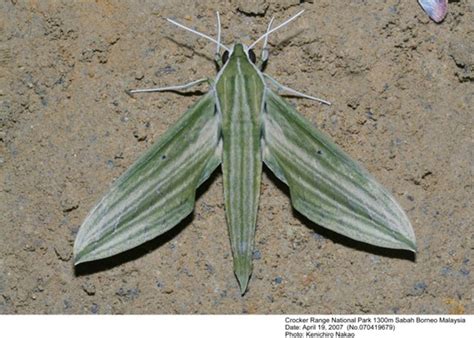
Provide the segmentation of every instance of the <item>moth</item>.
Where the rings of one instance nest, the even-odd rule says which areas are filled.
[[[325,135],[314,127],[278,94],[282,91],[328,104],[329,102],[304,94],[283,85],[262,71],[269,56],[267,44],[269,35],[301,15],[302,11],[272,29],[273,18],[265,33],[249,46],[238,42],[227,48],[221,41],[220,19],[217,12],[217,40],[170,19],[168,21],[215,43],[217,47],[215,58],[219,70],[215,79],[201,79],[179,86],[133,90],[129,93],[133,93],[186,89],[204,81],[209,84],[209,91],[196,103],[135,162],[111,187],[109,191],[92,209],[79,230],[74,245],[75,264],[109,257],[135,247],[168,231],[193,211],[196,190],[221,164],[223,176],[225,211],[233,257],[234,270],[242,295],[246,291],[252,271],[252,257],[263,162],[289,188],[293,207],[310,220],[333,231],[359,241],[382,247],[416,251],[415,236],[407,216],[389,192],[380,185],[372,176]],[[261,56],[257,59],[253,49],[256,44],[264,39]]]

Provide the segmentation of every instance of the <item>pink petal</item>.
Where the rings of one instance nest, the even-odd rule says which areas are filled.
[[[429,16],[431,19],[438,23],[442,21],[445,17],[447,13],[448,1],[446,0],[418,0],[418,1],[420,5]]]

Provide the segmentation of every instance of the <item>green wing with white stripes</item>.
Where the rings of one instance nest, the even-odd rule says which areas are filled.
[[[216,111],[215,93],[211,91],[186,112],[178,122],[171,128],[114,183],[110,190],[92,210],[80,228],[74,247],[75,264],[108,257],[132,248],[152,239],[170,229],[191,213],[194,207],[196,190],[201,183],[205,181],[221,162],[221,155],[219,118]]]
[[[264,114],[264,162],[275,174],[280,179],[289,186],[292,203],[295,209],[317,224],[336,232],[356,240],[383,247],[416,251],[415,236],[408,218],[390,193],[381,186],[370,174],[332,142],[329,138],[313,127],[286,102],[271,90],[266,89],[266,108]]]

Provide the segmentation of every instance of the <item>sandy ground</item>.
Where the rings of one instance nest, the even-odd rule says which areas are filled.
[[[10,1],[2,1],[0,13],[0,313],[423,313],[473,314],[473,206],[472,202],[474,65],[474,7],[467,1],[451,1],[448,17],[440,26],[430,21],[414,0],[358,1],[175,1]],[[123,91],[128,88],[172,85],[215,74],[213,45],[168,24],[163,18],[170,17],[213,35],[215,31],[215,10],[221,13],[226,44],[239,39],[248,43],[260,35],[273,14],[278,23],[303,8],[307,11],[297,22],[271,37],[271,58],[266,71],[287,85],[334,102],[330,107],[300,99],[289,99],[302,113],[377,177],[394,194],[411,219],[420,249],[417,255],[366,246],[324,230],[292,210],[287,189],[266,169],[264,173],[254,256],[254,271],[247,294],[242,298],[232,270],[232,260],[223,207],[222,177],[219,169],[199,191],[194,214],[164,236],[112,259],[73,268],[72,247],[78,228],[92,206],[106,192],[110,184],[199,97],[199,93],[184,96],[168,93],[128,97]]]

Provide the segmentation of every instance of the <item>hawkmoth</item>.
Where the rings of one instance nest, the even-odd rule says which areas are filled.
[[[209,91],[196,103],[135,162],[111,187],[109,191],[91,211],[80,228],[74,246],[75,264],[105,258],[133,248],[166,232],[191,213],[194,207],[196,190],[221,164],[223,175],[225,210],[234,262],[234,269],[242,295],[246,291],[252,271],[252,256],[263,162],[289,188],[293,207],[313,222],[356,240],[383,247],[416,251],[415,236],[407,216],[390,193],[325,135],[315,128],[279,95],[280,90],[328,104],[329,102],[298,92],[281,84],[262,71],[269,55],[267,45],[269,35],[298,17],[300,12],[273,29],[271,21],[265,34],[248,46],[240,42],[228,47],[221,43],[219,14],[217,40],[168,19],[172,23],[214,42],[217,47],[215,59],[219,69],[215,79],[200,79],[184,85],[170,87],[132,90],[131,94],[157,91],[185,89],[203,82],[209,83]],[[264,44],[260,58],[256,58],[253,47],[263,39]]]

